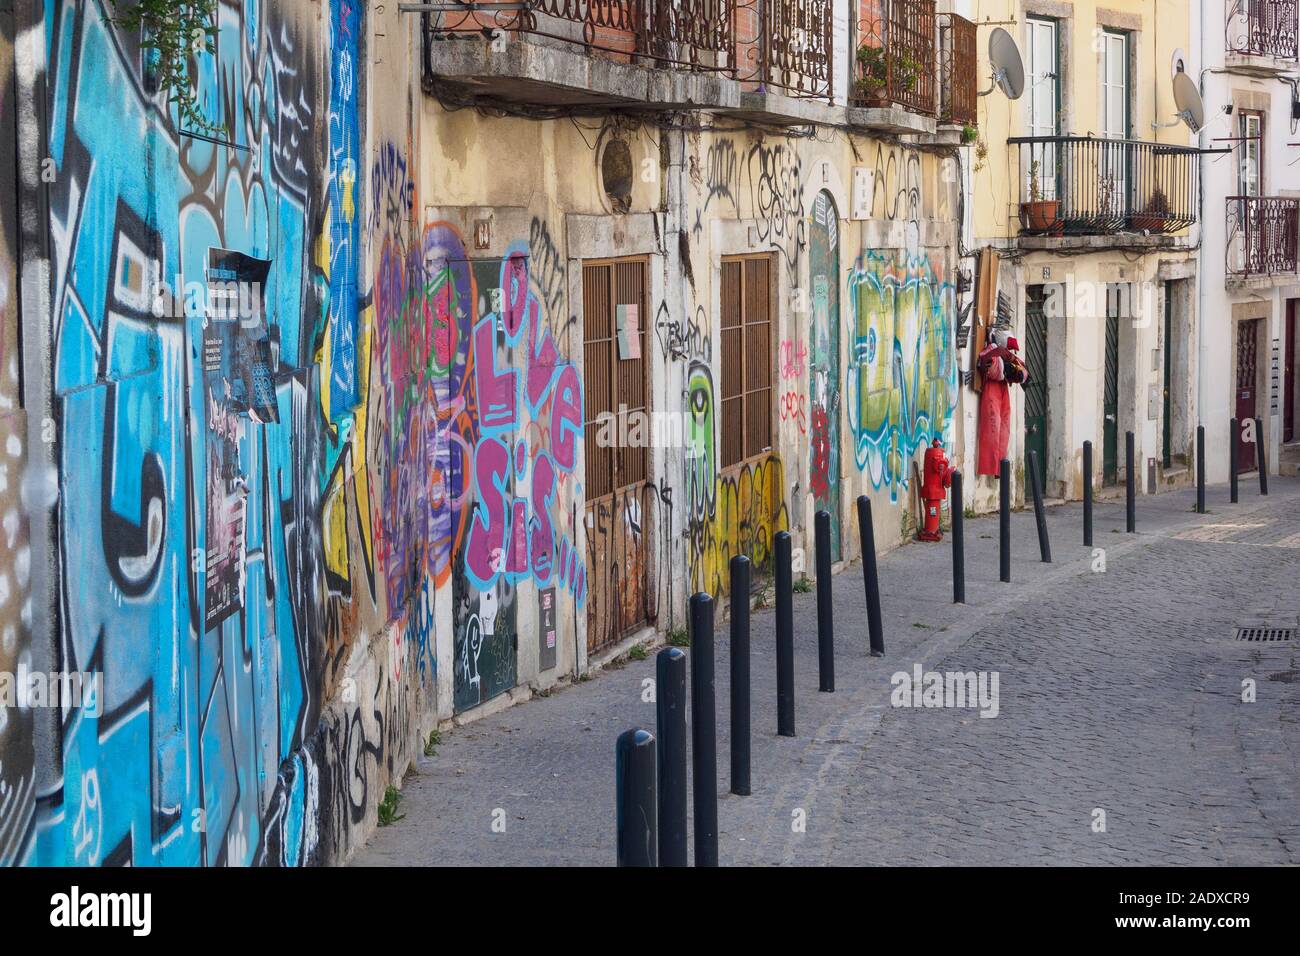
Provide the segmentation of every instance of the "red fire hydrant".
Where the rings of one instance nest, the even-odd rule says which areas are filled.
[[[924,470],[921,493],[925,509],[925,519],[924,528],[918,535],[918,540],[933,542],[941,541],[940,518],[941,505],[947,496],[947,490],[951,485],[951,476],[952,470],[939,439],[935,439],[925,455]]]

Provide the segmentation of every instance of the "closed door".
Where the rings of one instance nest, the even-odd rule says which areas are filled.
[[[813,222],[810,237],[810,268],[812,283],[811,372],[810,376],[811,440],[810,484],[816,510],[826,510],[831,516],[832,540],[832,560],[840,560],[840,439],[839,416],[840,394],[839,355],[840,350],[838,216],[837,208],[829,193],[822,191],[815,200]]]
[[[1287,304],[1285,335],[1284,403],[1283,410],[1283,442],[1295,441],[1296,370],[1297,330],[1296,299],[1290,299]]]
[[[1126,33],[1106,32],[1102,34],[1102,131],[1104,138],[1112,140],[1126,140],[1130,130],[1129,51],[1129,39]],[[1129,213],[1130,151],[1117,143],[1107,147],[1103,155],[1101,190],[1103,211],[1114,218],[1125,216]]]
[[[1238,326],[1236,415],[1241,423],[1253,419],[1257,416],[1257,334],[1259,319],[1242,321]],[[1253,470],[1256,466],[1256,443],[1240,442],[1238,452],[1239,470]],[[1262,435],[1256,434],[1257,441],[1262,439]]]
[[[658,526],[658,501],[650,483],[650,458],[647,433],[651,407],[647,378],[646,287],[647,262],[642,259],[584,262],[582,270],[586,441],[586,519],[588,583],[587,612],[587,643],[589,653],[608,647],[653,619],[657,573],[650,544]]]
[[[1048,333],[1046,312],[1044,305],[1046,294],[1044,285],[1035,285],[1027,288],[1024,353],[1029,378],[1024,388],[1025,402],[1025,450],[1035,452],[1040,486],[1045,488],[1047,473],[1047,439],[1049,418],[1047,376]],[[1030,478],[1028,455],[1026,465],[1026,482]]]
[[[1107,485],[1118,484],[1118,415],[1119,351],[1119,322],[1117,296],[1108,293],[1108,311],[1106,323],[1106,331],[1103,400],[1103,483]]]
[[[1172,358],[1173,298],[1170,284],[1165,284],[1165,300],[1162,356],[1163,360],[1162,461],[1165,469],[1172,468],[1172,375],[1173,365]]]
[[[1028,136],[1040,138],[1057,136],[1059,131],[1060,92],[1058,62],[1058,22],[1051,19],[1029,18],[1026,25],[1027,75],[1027,90],[1026,100]],[[1024,170],[1026,195],[1031,195],[1036,185],[1038,199],[1055,200],[1057,195],[1057,165],[1055,145],[1051,142],[1035,143],[1031,148],[1030,166]]]

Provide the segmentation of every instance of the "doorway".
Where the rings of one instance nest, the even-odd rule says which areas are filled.
[[[810,448],[810,484],[816,510],[827,510],[831,519],[831,561],[841,560],[840,441],[840,338],[838,216],[836,204],[828,192],[821,191],[814,202],[809,254],[812,289],[810,396],[811,417]]]
[[[1257,418],[1257,378],[1258,330],[1261,319],[1242,320],[1238,325],[1236,391],[1236,415],[1240,423]],[[1240,442],[1238,450],[1238,471],[1253,471],[1256,466],[1256,443]],[[1263,441],[1263,436],[1256,431],[1256,441]]]
[[[1049,401],[1047,360],[1048,352],[1048,333],[1046,307],[1046,286],[1034,285],[1026,288],[1025,335],[1025,359],[1029,377],[1024,387],[1025,407],[1026,495],[1030,493],[1029,451],[1033,451],[1036,456],[1040,488],[1046,488],[1049,415]]]
[[[1120,374],[1119,363],[1119,340],[1120,336],[1119,297],[1112,286],[1107,295],[1107,306],[1103,395],[1103,484],[1108,486],[1118,484],[1118,451],[1119,385]]]
[[[1162,466],[1166,471],[1172,467],[1173,449],[1173,390],[1172,386],[1173,364],[1173,287],[1171,283],[1164,283],[1164,312],[1162,356],[1163,362],[1162,450]]]
[[[1284,332],[1285,350],[1283,409],[1283,442],[1289,443],[1295,440],[1296,386],[1297,320],[1295,299],[1287,300]]]

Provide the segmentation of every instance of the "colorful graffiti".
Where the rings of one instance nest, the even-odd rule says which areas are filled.
[[[848,417],[858,467],[866,472],[875,488],[888,487],[893,501],[909,487],[911,462],[918,451],[938,437],[951,452],[953,445],[953,418],[958,392],[958,375],[954,339],[955,291],[928,257],[897,257],[869,251],[857,260],[848,280],[850,311],[848,323],[851,344],[847,380]]]
[[[359,146],[354,75],[361,8],[350,0],[331,0],[326,50],[317,5],[218,3],[216,53],[197,55],[199,107],[227,130],[228,143],[185,133],[165,97],[148,92],[134,40],[110,29],[100,2],[65,0],[46,6],[50,154],[58,170],[50,190],[57,451],[60,477],[60,667],[103,674],[103,697],[96,708],[72,707],[64,714],[57,792],[40,801],[23,851],[32,862],[75,864],[185,864],[307,863],[341,856],[386,778],[366,775],[369,804],[354,801],[358,772],[402,766],[416,692],[402,661],[371,662],[369,677],[344,667],[349,644],[365,633],[359,594],[346,573],[350,540],[365,523],[368,491],[357,497],[354,408],[363,401],[365,341],[358,312],[359,259],[355,186]],[[239,324],[220,313],[222,295],[231,282],[253,290]],[[340,754],[328,737],[342,723],[358,729]],[[322,807],[352,806],[332,829]]]
[[[687,474],[689,567],[692,592],[705,591],[716,596],[726,594],[731,557],[742,554],[750,558],[755,575],[765,574],[770,570],[773,535],[789,527],[785,498],[786,489],[783,463],[777,453],[770,453],[760,460],[717,472],[714,392],[711,372],[706,364],[694,361],[689,368],[687,381],[689,418]]]
[[[810,396],[812,415],[809,485],[817,511],[828,511],[831,521],[831,545],[832,561],[840,558],[841,509],[840,504],[840,318],[838,212],[829,192],[823,191],[815,198],[809,257],[812,290]]]

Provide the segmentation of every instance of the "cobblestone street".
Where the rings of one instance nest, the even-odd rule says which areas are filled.
[[[968,606],[951,605],[949,545],[910,545],[880,559],[887,657],[869,659],[860,566],[847,566],[835,578],[837,693],[818,694],[815,593],[795,595],[797,738],[775,737],[774,614],[759,610],[753,618],[753,795],[735,798],[728,791],[728,647],[725,624],[719,627],[717,649],[721,863],[728,864],[1294,864],[1300,862],[1299,643],[1235,641],[1235,626],[1300,625],[1300,481],[1276,478],[1267,499],[1244,481],[1240,505],[1229,505],[1226,487],[1210,489],[1208,515],[1195,515],[1190,490],[1138,499],[1138,534],[1125,535],[1123,500],[1097,503],[1095,551],[1082,547],[1080,505],[1059,506],[1048,511],[1055,564],[1040,564],[1032,511],[1013,515],[1013,584],[997,582],[997,518],[967,520]],[[443,734],[436,756],[422,759],[403,784],[402,820],[378,831],[351,861],[355,864],[612,864],[614,860],[614,741],[632,725],[654,729],[654,704],[642,702],[642,682],[655,674],[650,658],[605,670],[592,679]],[[998,714],[983,720],[978,709],[891,707],[891,675],[923,671],[997,673]],[[1256,701],[1243,703],[1243,680],[1254,681]],[[494,811],[507,822],[504,834],[493,830]]]

